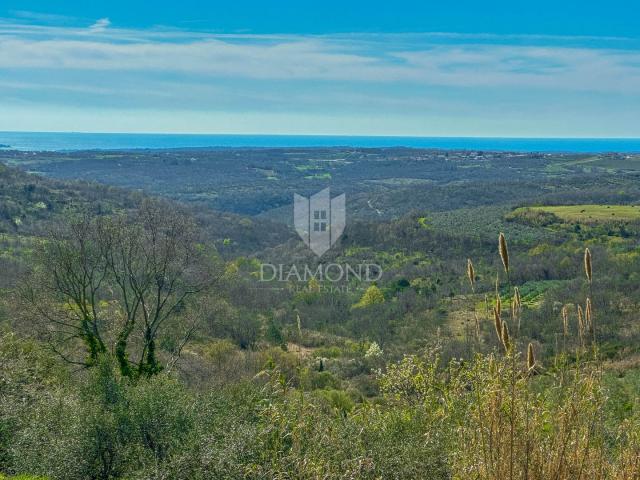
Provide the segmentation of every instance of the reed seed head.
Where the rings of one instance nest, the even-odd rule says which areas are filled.
[[[529,370],[532,370],[535,366],[536,361],[535,358],[534,351],[532,343],[528,343],[527,358],[527,365]]]
[[[514,294],[512,298],[511,306],[512,308],[512,317],[515,318],[519,318],[522,304],[521,303],[521,298],[520,293],[518,287],[514,287]]]
[[[471,260],[472,259],[468,259],[467,264],[467,274],[472,290],[474,289],[475,281],[475,273],[473,264]]]
[[[586,298],[585,317],[585,326],[587,329],[591,329],[592,323],[592,303],[590,298]]]
[[[590,248],[585,248],[584,259],[584,264],[586,276],[587,278],[589,283],[593,282],[592,281],[592,260],[591,253],[589,249]]]
[[[520,309],[522,305],[521,300],[521,296],[519,290],[518,286],[514,287],[514,300],[516,301],[516,305],[518,309]]]
[[[503,233],[499,233],[499,253],[506,273],[509,274],[509,257],[506,239]]]
[[[499,315],[501,315],[502,312],[501,307],[501,298],[498,294],[496,297],[496,307],[495,307]]]

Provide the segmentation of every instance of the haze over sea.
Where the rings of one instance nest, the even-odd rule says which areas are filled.
[[[640,138],[631,139],[615,138],[611,139],[597,138],[498,138],[476,137],[414,137],[299,135],[248,135],[202,134],[81,133],[19,132],[0,132],[0,148],[30,151],[49,151],[135,149],[205,148],[209,147],[230,148],[253,147],[324,147],[341,146],[364,147],[401,147],[529,152],[565,152],[592,153],[611,152],[634,153],[640,152]]]

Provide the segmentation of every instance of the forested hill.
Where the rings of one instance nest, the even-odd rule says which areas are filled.
[[[640,198],[637,176],[640,171],[640,155],[614,154],[528,153],[436,150],[432,149],[335,147],[331,148],[262,148],[41,152],[0,151],[0,162],[57,179],[77,179],[134,189],[186,202],[194,202],[216,210],[254,216],[261,214],[283,222],[290,222],[290,207],[294,193],[309,195],[329,186],[335,194],[346,193],[349,200],[350,218],[393,219],[420,208],[438,211],[531,201],[544,201],[545,196],[553,195],[559,203],[586,203],[597,196],[600,202],[607,196],[609,203],[631,201]]]
[[[81,180],[58,180],[27,172],[0,163],[0,232],[5,240],[41,236],[68,217],[79,214],[104,215],[129,212],[138,207],[144,198],[149,198],[149,193]],[[203,229],[204,240],[215,244],[222,256],[245,255],[283,243],[294,236],[292,231],[281,224],[264,219],[250,218],[228,212],[217,212],[206,205],[195,202],[182,206],[188,215],[195,216]]]
[[[59,222],[66,213],[84,211],[88,213],[100,215],[135,208],[144,196],[140,193],[111,186],[101,185],[84,181],[61,181],[47,178],[40,175],[28,174],[21,170],[0,164],[0,232],[7,234],[35,235],[42,234],[48,225]]]

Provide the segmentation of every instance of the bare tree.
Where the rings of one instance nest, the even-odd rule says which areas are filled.
[[[127,376],[152,375],[163,369],[157,354],[157,340],[163,326],[171,319],[180,317],[188,300],[216,282],[215,263],[198,241],[196,227],[191,218],[169,204],[146,200],[135,214],[95,218],[85,217],[71,222],[64,228],[52,233],[39,249],[37,270],[22,294],[33,312],[44,321],[54,349],[68,361],[85,366],[93,366],[102,353],[111,352],[117,360],[122,374]],[[185,327],[187,337],[178,343],[177,355],[193,331],[193,324]],[[77,359],[80,344],[86,357]]]

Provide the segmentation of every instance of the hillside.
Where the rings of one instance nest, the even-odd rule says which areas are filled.
[[[539,479],[551,474],[548,458],[565,469],[557,478],[572,479],[580,468],[596,478],[604,467],[616,478],[632,478],[640,421],[640,326],[637,321],[640,261],[640,219],[634,214],[640,194],[634,171],[597,170],[585,156],[525,156],[391,150],[360,151],[345,164],[342,150],[269,151],[273,161],[267,170],[263,151],[150,151],[52,154],[1,153],[15,166],[0,166],[0,399],[0,472],[41,474],[49,478],[153,478],[158,467],[172,478],[317,478],[346,471],[354,478],[457,478],[490,462],[492,471],[478,478],[508,479],[499,457],[514,453],[513,468],[522,473],[534,463]],[[343,235],[323,257],[317,258],[291,228],[291,196],[303,177],[307,194],[326,185],[347,191],[347,224]],[[298,167],[315,163],[300,156],[335,160],[330,182]],[[577,458],[562,458],[555,447],[565,441],[570,434]],[[208,200],[184,192],[207,190]],[[493,453],[483,448],[483,438],[495,445]],[[458,447],[460,434],[467,440],[465,452]],[[123,164],[132,175],[117,176]]]

